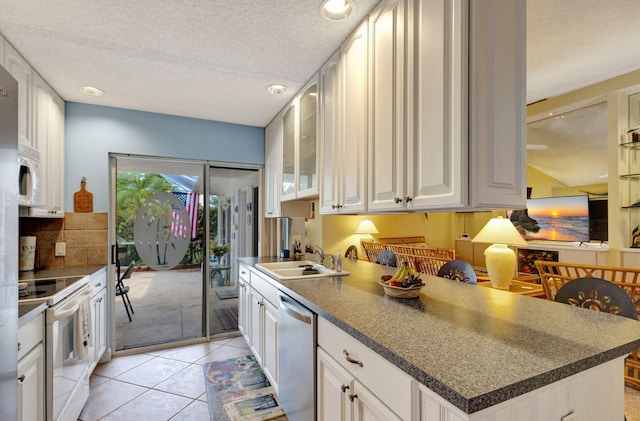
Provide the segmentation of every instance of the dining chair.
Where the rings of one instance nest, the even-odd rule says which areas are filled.
[[[130,278],[136,263],[132,260],[124,272],[122,270],[120,261],[119,254],[122,249],[118,247],[116,257],[116,284],[115,288],[116,296],[121,296],[123,301],[124,306],[129,320],[131,323],[132,319],[131,314],[135,314],[129,297],[128,298],[129,286],[125,286],[123,281]]]
[[[461,259],[456,259],[446,262],[439,270],[436,276],[470,284],[477,284],[477,277],[475,271],[469,263]]]
[[[573,306],[585,308],[592,310],[605,312],[633,319],[638,321],[638,313],[635,305],[633,301],[623,289],[611,282],[600,278],[588,277],[573,280],[566,283],[557,291],[554,301],[569,304]]]
[[[383,265],[396,267],[397,265],[397,261],[396,257],[394,253],[388,250],[384,250],[378,255],[376,259],[376,263]]]

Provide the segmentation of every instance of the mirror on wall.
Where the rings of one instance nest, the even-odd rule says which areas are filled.
[[[528,123],[527,128],[527,162],[528,166],[559,182],[550,188],[565,187],[573,187],[586,193],[591,193],[588,186],[607,183],[607,106],[606,102],[602,102],[564,113],[549,113],[541,119]],[[534,197],[540,197],[540,193],[534,188],[532,193]],[[528,185],[533,181],[528,179]],[[600,190],[596,193],[603,194]]]

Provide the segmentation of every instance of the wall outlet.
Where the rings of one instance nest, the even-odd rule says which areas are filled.
[[[55,256],[65,256],[66,252],[66,243],[62,242],[58,242],[56,243],[55,244]]]

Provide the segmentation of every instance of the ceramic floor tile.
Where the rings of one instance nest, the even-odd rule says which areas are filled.
[[[206,392],[204,393],[198,397],[198,400],[204,402],[208,402],[208,397]]]
[[[195,363],[203,365],[208,362],[217,361],[222,361],[228,359],[248,355],[252,354],[249,348],[242,348],[224,345],[202,358]]]
[[[156,385],[154,389],[163,391],[194,399],[195,399],[202,395],[205,391],[205,387],[203,367],[202,365],[193,364],[180,371],[164,381]]]
[[[243,336],[239,336],[232,339],[228,342],[225,344],[231,346],[244,348],[248,348],[248,345],[245,340]]]
[[[91,374],[90,379],[90,388],[92,389],[110,380],[108,377],[105,377]]]
[[[142,387],[110,379],[107,379],[107,381],[97,386],[91,386],[90,395],[87,402],[84,407],[79,419],[83,421],[93,421],[98,420],[108,414],[144,393],[147,389]]]
[[[196,400],[171,419],[171,421],[202,421],[209,420],[209,411],[207,403]]]
[[[127,403],[105,417],[100,421],[117,421],[146,420],[161,421],[170,419],[189,405],[193,401],[190,399],[156,390],[149,390]]]
[[[174,348],[167,350],[162,355],[163,358],[172,359],[192,363],[202,358],[208,354],[223,346],[219,343],[208,342],[206,343],[196,344],[182,347]]]
[[[131,355],[116,357],[107,363],[99,364],[94,371],[94,374],[105,377],[114,378],[133,368],[137,367],[141,364],[154,358],[152,355],[144,354],[134,354],[136,355]]]
[[[124,373],[117,377],[118,380],[124,381],[147,387],[152,387],[160,383],[187,367],[189,363],[180,361],[167,359],[160,357],[156,357]]]

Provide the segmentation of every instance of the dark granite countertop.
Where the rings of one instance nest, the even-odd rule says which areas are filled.
[[[634,320],[490,288],[482,288],[426,275],[422,277],[425,285],[416,299],[399,299],[386,296],[378,283],[381,274],[391,274],[396,270],[367,262],[343,259],[343,268],[352,274],[348,276],[283,281],[279,283],[285,292],[348,333],[466,413],[473,413],[619,357],[640,348],[640,323]],[[278,260],[274,258],[241,258],[241,262],[249,265]]]
[[[22,272],[19,273],[19,280],[28,280],[59,277],[80,276],[88,276],[106,267],[104,266],[81,266],[83,267],[60,268],[56,268],[42,269],[34,271]]]
[[[24,326],[37,316],[46,310],[48,306],[45,302],[40,303],[19,303],[18,308],[18,329]]]

